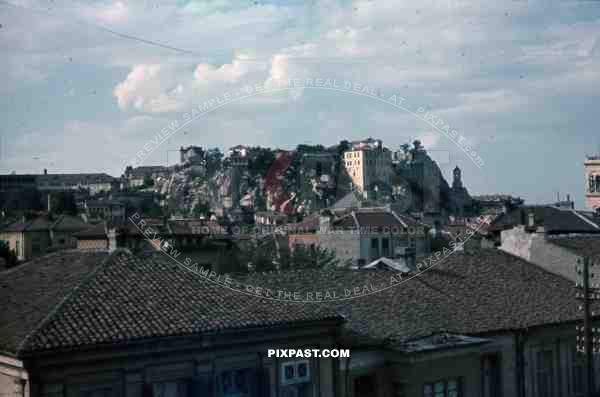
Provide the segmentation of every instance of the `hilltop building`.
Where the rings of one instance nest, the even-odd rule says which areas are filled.
[[[185,148],[182,145],[180,148],[180,163],[183,164],[187,163],[194,164],[201,164],[204,162],[206,153],[201,146],[194,146],[192,145]]]
[[[354,188],[366,198],[370,196],[375,189],[375,186],[380,189],[379,185],[386,186],[390,186],[392,157],[390,151],[383,147],[382,141],[371,138],[361,141],[355,141],[350,143],[350,149],[343,153],[343,165],[352,182]]]
[[[456,166],[453,171],[453,181],[452,186],[450,189],[450,212],[456,215],[462,216],[472,208],[473,201],[469,194],[467,190],[463,185],[462,180],[462,172],[460,168]]]
[[[586,204],[589,209],[596,210],[600,208],[600,155],[593,156],[587,156],[586,160],[584,164],[586,177]]]
[[[0,192],[19,190],[31,188],[36,188],[41,191],[46,192],[57,191],[80,190],[80,189],[89,190],[91,195],[103,192],[107,192],[111,191],[116,182],[115,178],[105,173],[82,173],[74,174],[64,173],[50,174],[47,169],[43,169],[43,174],[25,174],[19,175],[15,174],[5,175],[0,175]]]
[[[126,181],[128,187],[137,187],[144,186],[145,182],[150,179],[154,182],[160,177],[166,178],[169,174],[169,170],[168,167],[162,166],[140,166],[135,168],[128,166],[125,171],[124,178]]]

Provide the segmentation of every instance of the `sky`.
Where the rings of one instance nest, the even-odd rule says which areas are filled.
[[[105,172],[119,177],[127,163],[159,132],[205,101],[252,87],[274,87],[295,79],[302,82],[302,87],[260,93],[235,100],[198,117],[172,135],[143,160],[145,165],[175,163],[179,147],[193,144],[224,149],[241,143],[291,149],[300,143],[332,145],[343,139],[381,138],[390,149],[418,138],[439,162],[448,180],[456,164],[463,169],[463,182],[472,194],[506,193],[521,196],[529,203],[548,203],[570,194],[580,208],[584,206],[584,157],[600,151],[600,133],[596,124],[600,90],[600,1],[516,1],[449,0],[273,1],[189,0],[131,1],[45,0],[0,0],[0,149],[0,173],[81,172]],[[367,86],[386,100],[393,95],[403,99],[403,108],[373,97],[344,90],[309,89],[304,82],[319,79]],[[415,114],[419,107],[460,134],[462,148],[434,124]],[[483,160],[481,167],[474,163],[464,145]]]

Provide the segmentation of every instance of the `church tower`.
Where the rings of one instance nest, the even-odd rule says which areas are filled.
[[[584,164],[586,180],[585,182],[586,190],[586,207],[593,210],[600,209],[600,155],[595,155],[593,156],[587,156]]]
[[[457,165],[453,171],[453,179],[452,188],[455,189],[461,189],[463,188],[462,179],[462,173],[459,167]]]

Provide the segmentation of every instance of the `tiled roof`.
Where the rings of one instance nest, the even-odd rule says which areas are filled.
[[[301,233],[314,232],[318,230],[320,223],[320,219],[319,215],[309,215],[300,222],[296,223],[289,223],[286,225],[286,229],[290,234],[297,233]]]
[[[548,238],[548,242],[566,249],[578,255],[591,258],[595,263],[600,264],[600,236],[571,236],[567,237],[556,237]]]
[[[150,176],[154,173],[164,173],[169,171],[168,167],[162,166],[140,166],[127,171],[127,176],[139,177]]]
[[[17,353],[127,342],[165,336],[182,336],[231,329],[289,324],[296,322],[339,319],[338,314],[346,318],[345,335],[354,340],[400,343],[442,332],[471,336],[572,321],[580,319],[574,300],[574,287],[572,282],[505,252],[491,249],[479,251],[475,254],[455,253],[425,272],[392,288],[368,295],[347,300],[316,303],[280,302],[245,295],[211,283],[161,256],[142,259],[123,252],[117,252],[107,259],[79,254],[53,254],[0,274],[0,299],[8,304],[0,314],[0,339],[4,350]],[[344,290],[389,284],[391,272],[375,270],[304,270],[251,275],[244,281],[264,288],[294,292],[337,291],[338,296],[344,296]]]
[[[73,288],[77,285],[107,256],[100,253],[62,252],[50,254],[5,271],[0,272],[0,299],[2,306],[0,313],[0,351],[16,353],[29,335],[33,334],[41,323],[64,298],[68,296]]]
[[[418,222],[412,218],[407,216],[397,214],[392,211],[381,209],[359,209],[338,219],[333,222],[334,227],[350,228],[367,227],[396,227],[401,228],[409,226],[414,226],[418,224]]]
[[[478,195],[471,197],[475,200],[479,201],[498,202],[520,202],[524,201],[519,197],[516,197],[511,195],[505,194],[492,194],[488,195]]]
[[[85,229],[75,233],[74,234],[75,237],[81,239],[91,238],[106,237],[106,226],[104,222],[101,222],[93,225],[90,225]]]
[[[46,216],[39,216],[35,218],[30,220],[20,220],[9,224],[2,227],[1,231],[6,232],[13,232],[36,231],[48,231],[52,225],[53,221]]]
[[[440,332],[448,332],[466,335],[473,335],[519,329],[553,323],[566,322],[581,318],[576,309],[573,283],[522,259],[499,250],[486,249],[473,253],[453,253],[443,261],[419,275],[396,286],[373,294],[342,301],[333,301],[318,303],[335,308],[347,319],[346,332],[359,337],[383,341],[389,338],[399,341],[406,341]],[[389,285],[390,276],[395,273],[378,270],[304,270],[252,276],[251,282],[264,288],[296,292],[328,291],[344,297],[344,291],[359,287]]]
[[[333,204],[332,208],[334,209],[357,208],[361,206],[362,199],[357,192],[351,191],[345,195]]]
[[[55,218],[51,218],[45,215],[29,220],[23,221],[24,220],[16,221],[4,226],[0,230],[6,232],[43,231],[49,231],[50,229],[61,232],[68,232],[85,230],[89,226],[81,219],[75,216],[65,215],[60,215]]]
[[[85,185],[90,184],[107,183],[111,183],[115,181],[115,178],[105,173],[86,173],[82,174],[47,174],[35,175],[38,184],[42,185],[47,184],[52,186],[57,184],[72,185],[76,185],[81,184]]]
[[[227,229],[214,221],[204,220],[168,220],[168,228],[173,235],[227,235]]]
[[[191,273],[162,255],[142,259],[125,252],[117,251],[104,261],[99,256],[92,267],[87,263],[78,265],[72,257],[45,257],[38,260],[38,264],[20,273],[15,286],[14,275],[1,274],[1,300],[9,302],[9,310],[2,313],[0,332],[9,343],[6,349],[17,353],[108,344],[116,344],[158,337],[194,335],[224,330],[287,325],[294,323],[327,320],[341,321],[341,317],[328,308],[269,301],[256,297],[251,297],[209,282],[197,274]],[[36,316],[31,316],[22,307],[29,307]],[[31,290],[36,300],[30,300]],[[26,328],[21,322],[28,322]]]
[[[534,213],[535,226],[543,226],[547,233],[600,233],[600,228],[598,224],[599,219],[587,216],[584,213],[569,209],[561,209],[551,206],[522,206],[502,215],[492,222],[490,230],[501,230],[512,227],[516,225],[527,225],[528,221],[529,213]]]
[[[68,232],[81,231],[89,228],[89,225],[80,218],[75,216],[65,215],[61,215],[52,225],[52,230],[62,232]]]

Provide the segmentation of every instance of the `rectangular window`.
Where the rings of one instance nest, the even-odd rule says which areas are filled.
[[[584,366],[582,358],[577,352],[574,352],[575,358],[572,368],[573,373],[572,380],[573,378],[572,385],[572,390],[573,396],[583,396],[584,390]]]
[[[378,259],[380,257],[379,250],[379,239],[377,238],[372,238],[371,241],[371,245],[370,256],[372,260]]]
[[[368,397],[375,396],[377,391],[376,384],[376,379],[374,374],[360,376],[354,379],[354,397]]]
[[[423,397],[462,397],[463,395],[461,391],[460,378],[451,378],[444,380],[440,380],[433,383],[428,383],[424,384],[423,389]]]
[[[381,245],[382,243],[382,256],[386,257],[390,257],[390,253],[389,238],[382,238]]]
[[[253,369],[247,368],[239,369],[222,371],[218,380],[218,396],[223,397],[252,397],[255,386],[255,378]]]
[[[106,388],[101,388],[89,390],[85,390],[80,393],[80,397],[110,397],[113,395],[112,392],[112,388],[108,387]]]
[[[398,382],[393,382],[392,385],[392,397],[407,397],[406,384]]]
[[[482,395],[484,397],[501,397],[500,366],[500,356],[497,354],[488,354],[483,356],[482,357],[482,386],[483,390]]]
[[[537,384],[537,394],[541,396],[545,396],[549,397],[554,395],[553,392],[552,382],[553,376],[553,352],[549,350],[537,352],[537,372],[536,376]]]
[[[43,386],[42,391],[42,396],[45,397],[62,397],[64,394],[64,388],[62,384],[47,384]]]
[[[158,382],[152,384],[152,397],[186,397],[188,393],[188,382],[184,380],[178,380],[180,381]]]

